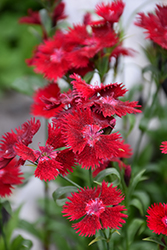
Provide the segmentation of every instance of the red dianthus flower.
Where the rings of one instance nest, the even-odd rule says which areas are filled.
[[[139,15],[138,19],[135,23],[136,25],[145,29],[148,36],[145,38],[148,38],[152,40],[163,48],[167,49],[167,28],[166,30],[167,24],[167,18],[166,20],[167,12],[167,6],[163,5],[156,5],[155,14],[151,13],[148,13],[148,15],[143,14],[145,13],[141,13],[137,14]]]
[[[20,166],[17,165],[17,160],[14,159],[9,162],[9,163],[5,168],[1,169],[0,170],[0,195],[1,197],[5,197],[6,195],[10,195],[12,193],[11,189],[13,189],[13,185],[17,185],[22,183],[22,181],[24,178],[19,175],[22,175],[22,172],[20,172]]]
[[[34,150],[28,147],[21,143],[17,143],[14,148],[16,153],[24,160],[28,160],[33,162],[33,163],[37,164],[37,167],[35,171],[35,176],[45,181],[54,179],[56,177],[60,174],[65,175],[70,171],[72,172],[73,170],[72,166],[74,165],[74,156],[73,152],[69,149],[65,149],[61,151],[56,149],[66,146],[62,140],[61,136],[60,129],[53,125],[53,127],[50,123],[48,126],[48,138],[46,142],[45,146],[39,146],[39,150]]]
[[[122,1],[123,0],[118,0],[116,1],[115,1],[111,3],[106,4],[102,3],[97,5],[95,9],[95,11],[97,14],[105,19],[105,21],[107,21],[111,23],[118,22],[121,15],[122,15],[125,5]]]
[[[46,118],[50,118],[54,116],[60,109],[61,111],[61,106],[60,93],[60,89],[57,83],[50,83],[50,84],[43,88],[38,89],[35,93],[33,98],[34,100],[34,102],[32,106],[31,107],[31,113],[36,116],[42,116]]]
[[[100,86],[96,85],[95,86],[87,84],[84,80],[82,80],[80,76],[74,74],[70,76],[75,79],[72,83],[73,84],[74,92],[76,96],[81,97],[87,100],[89,97],[94,107],[94,110],[98,112],[102,112],[102,113],[104,117],[116,115],[120,117],[121,117],[127,114],[127,113],[131,114],[132,113],[138,113],[142,112],[138,109],[140,106],[136,104],[139,102],[134,101],[132,102],[119,100],[118,97],[122,97],[127,91],[124,87],[124,85],[115,83],[106,85],[105,86],[102,82]]]
[[[2,138],[0,145],[0,169],[6,167],[11,160],[17,155],[14,149],[15,144],[17,143],[21,143],[24,145],[28,146],[32,141],[33,136],[36,134],[40,127],[40,122],[39,120],[35,121],[35,119],[32,119],[28,121],[21,125],[21,128],[16,129],[16,133],[15,133],[12,131],[5,134]],[[20,164],[24,162],[20,157],[18,164]]]
[[[147,224],[150,230],[154,230],[152,231],[157,234],[162,234],[167,235],[167,204],[166,204],[158,203],[160,204],[155,204],[148,208],[147,213],[150,214],[146,216],[147,218]]]
[[[107,183],[103,181],[102,186],[98,186],[97,189],[93,188],[86,188],[78,190],[78,193],[72,193],[72,197],[68,197],[69,201],[63,206],[63,210],[64,216],[68,216],[71,221],[82,219],[73,225],[74,229],[77,229],[76,233],[80,232],[79,236],[80,235],[85,236],[91,237],[89,236],[95,235],[96,231],[106,228],[111,228],[118,229],[123,225],[120,223],[125,223],[124,217],[125,218],[128,216],[122,213],[125,209],[124,206],[119,204],[124,198],[121,193],[122,192],[111,185],[107,187]]]
[[[65,139],[66,145],[70,147],[76,156],[78,161],[82,166],[87,168],[91,166],[94,170],[95,166],[99,166],[99,163],[103,160],[109,160],[113,157],[119,157],[122,155],[122,151],[125,152],[129,152],[129,144],[123,144],[123,141],[120,140],[120,135],[117,133],[108,134],[104,134],[104,130],[110,126],[108,121],[104,122],[104,120],[100,120],[98,116],[89,109],[79,109],[79,108],[74,111],[64,116],[63,121],[63,127],[62,134]],[[111,130],[113,125],[111,121]]]

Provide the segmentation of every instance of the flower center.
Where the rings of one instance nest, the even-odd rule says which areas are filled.
[[[57,151],[54,151],[54,148],[52,146],[48,145],[44,146],[39,146],[40,151],[38,150],[36,150],[36,152],[38,155],[40,159],[45,158],[45,159],[48,158],[56,158],[57,154]]]
[[[162,221],[166,228],[167,226],[167,216],[164,216],[162,219]]]
[[[64,54],[62,49],[61,48],[59,49],[54,49],[54,53],[50,56],[50,60],[55,63],[60,63]]]
[[[86,138],[87,142],[88,143],[90,147],[94,147],[93,146],[96,142],[97,141],[100,139],[100,135],[104,132],[102,131],[98,131],[102,128],[98,125],[86,125],[83,130],[83,138]]]
[[[98,199],[100,198],[95,198],[95,200],[92,200],[92,199],[86,204],[86,208],[85,208],[87,216],[88,215],[97,215],[95,216],[99,217],[101,213],[105,211],[105,207],[102,201],[103,200]]]
[[[6,170],[0,169],[0,177],[2,177],[5,171]]]
[[[94,48],[95,47],[97,47],[97,43],[98,45],[97,40],[98,39],[93,38],[89,38],[85,40],[84,43],[86,46]]]
[[[109,104],[113,106],[114,107],[118,102],[118,100],[117,100],[110,96],[111,97],[107,96],[105,97],[100,97],[100,101],[101,99],[104,104]]]

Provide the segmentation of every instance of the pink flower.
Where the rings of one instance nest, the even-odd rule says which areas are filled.
[[[126,210],[123,205],[118,205],[124,198],[121,193],[122,192],[111,185],[107,187],[107,183],[103,181],[102,186],[98,186],[97,189],[86,188],[78,190],[78,193],[72,193],[72,197],[68,197],[69,201],[63,206],[63,210],[64,216],[68,216],[71,221],[80,220],[80,221],[72,225],[76,229],[76,233],[80,232],[79,236],[80,235],[85,236],[91,237],[89,236],[95,235],[96,231],[106,228],[111,228],[118,229],[123,225],[120,223],[125,223],[124,217],[125,218],[128,216],[122,213],[122,212]]]
[[[160,148],[162,152],[162,153],[167,154],[167,141],[163,141],[165,142],[162,142],[161,146],[160,144]]]
[[[157,234],[162,234],[167,235],[167,204],[161,204],[163,203],[155,204],[154,202],[154,205],[150,205],[152,206],[148,208],[147,213],[150,215],[146,215],[147,219],[147,224],[150,230],[154,230],[152,231]]]
[[[21,166],[17,165],[17,161],[16,159],[12,159],[5,168],[1,169],[0,170],[0,195],[1,197],[5,197],[6,195],[10,195],[12,193],[13,185],[18,185],[22,183],[22,181],[24,178],[19,175],[22,175],[22,172],[20,172],[20,167]]]

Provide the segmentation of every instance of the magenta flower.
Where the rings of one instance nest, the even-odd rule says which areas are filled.
[[[147,224],[150,230],[154,230],[152,231],[157,234],[162,234],[167,235],[167,204],[161,204],[163,203],[155,204],[154,202],[154,205],[150,205],[152,206],[148,208],[147,213],[150,215],[146,215],[147,219]]]
[[[63,210],[64,216],[68,216],[71,221],[81,220],[73,225],[74,229],[77,229],[76,233],[80,232],[79,236],[80,235],[89,237],[96,234],[96,230],[107,228],[111,228],[118,229],[123,225],[120,223],[125,223],[124,217],[125,219],[128,215],[121,213],[126,210],[123,205],[118,205],[124,198],[121,193],[122,192],[111,185],[107,187],[107,183],[103,181],[102,186],[98,186],[97,189],[93,188],[85,188],[77,191],[79,193],[72,193],[72,197],[68,197],[69,201],[63,206]]]
[[[160,148],[162,152],[162,153],[167,154],[167,141],[163,141],[161,145],[160,144]]]

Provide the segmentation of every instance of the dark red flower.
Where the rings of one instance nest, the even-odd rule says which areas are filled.
[[[56,25],[59,20],[63,20],[64,19],[68,16],[64,14],[65,3],[61,2],[54,8],[54,10],[52,16],[52,18],[53,26],[57,26]]]
[[[78,193],[72,193],[72,197],[68,197],[69,201],[63,206],[63,210],[64,216],[68,216],[71,221],[82,219],[73,225],[74,229],[77,230],[76,233],[80,232],[79,236],[80,235],[85,236],[91,237],[89,236],[95,235],[96,231],[106,228],[111,228],[118,229],[123,225],[120,223],[125,223],[124,217],[125,218],[128,216],[122,213],[122,212],[126,210],[123,205],[118,205],[124,198],[121,193],[122,192],[111,185],[107,187],[107,183],[103,181],[102,186],[98,186],[97,189],[86,188],[78,190]]]
[[[21,125],[21,128],[15,129],[16,131],[16,133],[12,132],[9,132],[2,136],[3,139],[1,140],[0,147],[0,169],[6,167],[11,160],[17,155],[14,149],[15,144],[17,143],[21,143],[24,145],[28,146],[32,141],[33,136],[36,134],[40,127],[40,122],[39,120],[35,121],[35,119],[32,119],[28,121]],[[21,158],[18,163],[20,164]]]
[[[60,109],[61,111],[62,106],[60,98],[60,89],[57,83],[50,83],[50,84],[43,88],[38,89],[35,93],[33,98],[34,100],[34,102],[32,106],[31,107],[31,113],[36,116],[42,116],[46,118],[50,118],[54,116]]]
[[[116,1],[115,1],[111,3],[106,4],[104,3],[97,4],[95,8],[95,11],[97,14],[105,19],[105,21],[107,21],[111,23],[118,22],[121,15],[122,15],[125,5],[122,1],[123,0],[118,0]]]
[[[97,53],[105,48],[112,47],[118,42],[118,38],[113,30],[109,29],[102,33],[96,32],[90,32],[90,34],[87,30],[87,26],[85,25],[76,25],[72,28],[70,28],[68,33],[66,36],[66,41],[68,45],[69,49],[70,47],[68,55],[67,53],[67,59],[72,62],[71,63],[71,67],[75,67],[77,68],[81,67],[85,67],[89,64],[90,58],[93,58]]]
[[[148,208],[147,213],[150,215],[146,215],[147,219],[147,224],[150,230],[154,230],[152,231],[157,234],[162,234],[167,235],[167,204],[161,204],[163,203],[155,204],[154,202],[154,205],[150,205],[152,206]]]
[[[61,133],[60,129],[53,125],[49,124],[48,127],[48,138],[46,142],[45,146],[39,146],[39,150],[34,150],[28,147],[21,143],[17,143],[14,148],[15,152],[24,160],[28,160],[32,162],[37,165],[37,167],[35,171],[35,176],[45,181],[54,179],[56,177],[61,173],[62,175],[66,175],[69,171],[73,171],[72,167],[74,164],[74,156],[73,152],[69,149],[59,150],[58,148],[66,146],[62,140]]]
[[[129,152],[129,145],[125,144],[120,140],[120,136],[118,133],[106,134],[104,132],[105,128],[109,127],[109,123],[99,119],[90,109],[77,109],[63,117],[63,129],[62,133],[65,139],[66,145],[69,146],[76,156],[78,161],[82,166],[88,168],[92,167],[92,169],[99,165],[102,160],[109,160],[113,157],[119,157],[122,151],[125,152]]]
[[[27,60],[27,63],[31,66],[35,66],[34,70],[38,73],[43,73],[45,77],[51,80],[55,80],[56,81],[58,77],[60,77],[64,76],[67,72],[70,66],[69,63],[66,58],[67,57],[67,53],[64,49],[65,46],[67,49],[66,39],[66,35],[62,33],[64,32],[58,31],[57,31],[54,37],[44,41],[44,44],[40,44],[36,49],[34,53],[34,57],[29,60]]]
[[[139,102],[133,101],[134,102],[124,101],[124,102],[118,99],[118,97],[122,97],[127,91],[124,87],[124,85],[115,83],[106,85],[105,86],[102,82],[100,86],[96,85],[90,85],[88,84],[77,75],[75,74],[70,76],[75,79],[72,83],[74,88],[74,92],[76,96],[81,97],[86,99],[90,98],[96,112],[102,112],[102,113],[104,117],[116,115],[121,117],[127,114],[128,113],[139,113],[142,111],[138,109],[141,106],[136,104]]]
[[[167,6],[165,5],[156,5],[155,14],[151,13],[148,13],[148,15],[146,15],[143,13],[139,13],[138,15],[138,19],[135,23],[136,25],[145,29],[146,31],[147,37],[145,38],[148,38],[152,40],[163,48],[167,49],[167,28],[166,30],[167,25],[167,21],[166,17],[167,13]]]
[[[162,153],[167,154],[167,141],[163,141],[165,142],[162,142],[161,146],[160,144],[160,148],[162,152]]]
[[[21,17],[19,20],[19,23],[34,24],[41,25],[41,21],[40,16],[38,11],[33,11],[32,9],[28,9],[28,16]]]
[[[20,173],[20,166],[17,165],[17,160],[13,159],[14,160],[11,160],[5,168],[1,169],[0,170],[0,195],[1,197],[5,197],[6,195],[10,195],[12,193],[13,185],[18,185],[22,183],[23,177],[21,177],[22,173],[21,171]]]

